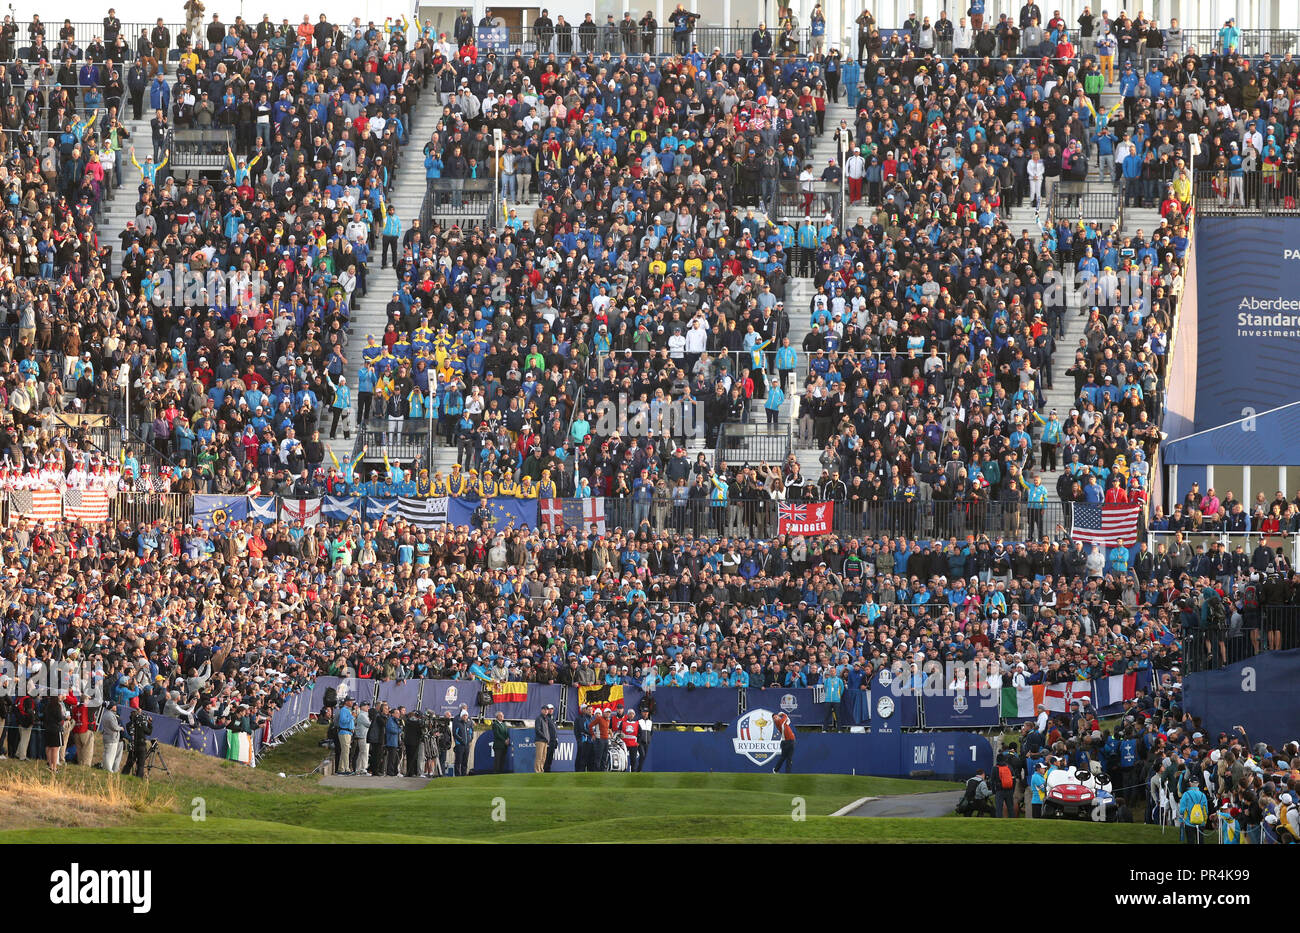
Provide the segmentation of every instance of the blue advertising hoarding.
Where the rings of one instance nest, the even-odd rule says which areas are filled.
[[[1196,289],[1197,335],[1195,351],[1195,405],[1192,429],[1197,432],[1247,419],[1270,410],[1300,400],[1300,368],[1295,365],[1295,348],[1300,337],[1300,217],[1206,216],[1197,220],[1194,247],[1196,253],[1195,280],[1189,286]],[[1177,353],[1189,352],[1190,348],[1179,346]]]

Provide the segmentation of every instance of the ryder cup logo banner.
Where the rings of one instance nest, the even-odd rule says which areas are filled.
[[[747,759],[756,765],[763,766],[780,754],[780,741],[775,730],[773,713],[765,709],[754,709],[743,714],[736,722],[735,735],[732,741],[735,753]]]

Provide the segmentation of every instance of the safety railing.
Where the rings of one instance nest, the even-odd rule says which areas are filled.
[[[1197,210],[1201,214],[1300,214],[1300,177],[1294,171],[1271,167],[1237,175],[1231,173],[1209,171],[1196,173],[1195,192]]]
[[[495,195],[492,178],[456,179],[428,179],[420,213],[421,229],[428,231],[433,223],[445,220],[470,221],[493,225],[495,214]]]
[[[1124,200],[1118,191],[1101,191],[1071,190],[1058,184],[1054,191],[1052,202],[1049,206],[1049,217],[1053,223],[1064,221],[1071,223],[1081,221],[1086,223],[1105,224],[1116,222],[1123,226]]]
[[[771,427],[761,424],[728,423],[720,426],[714,451],[715,467],[766,464],[781,465],[791,451],[791,439],[789,427]]]
[[[687,33],[678,35],[670,25],[644,30],[638,21],[635,32],[609,31],[606,22],[596,24],[595,30],[582,33],[580,22],[568,23],[572,32],[556,30],[554,24],[540,30],[535,26],[495,29],[488,47],[501,51],[516,51],[543,55],[600,54],[639,56],[647,54],[658,57],[675,54],[685,55],[696,49],[706,57],[716,48],[725,54],[732,54],[739,48],[748,57],[754,50],[754,35],[757,24],[749,27],[728,27],[697,24]],[[781,31],[769,25],[768,34],[771,38],[770,55],[778,57],[791,51],[781,49]],[[808,29],[794,29],[793,34],[796,44],[795,53],[807,52],[809,48]],[[615,18],[616,27],[623,21]]]
[[[1219,669],[1262,653],[1300,647],[1300,606],[1264,604],[1255,609],[1240,609],[1241,625],[1237,625],[1232,621],[1183,629],[1181,641],[1185,673],[1193,673]],[[1200,621],[1199,607],[1195,607],[1196,621]]]

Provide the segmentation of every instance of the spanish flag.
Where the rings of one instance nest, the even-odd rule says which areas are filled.
[[[616,709],[624,706],[624,689],[622,685],[606,685],[595,686],[578,686],[580,705],[596,707],[606,709]]]
[[[493,703],[503,703],[526,702],[528,693],[528,684],[524,682],[493,682],[492,687]]]

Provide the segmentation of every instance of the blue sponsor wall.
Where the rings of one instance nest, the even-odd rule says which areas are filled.
[[[1300,333],[1300,260],[1287,258],[1284,251],[1300,251],[1300,217],[1225,217],[1211,216],[1198,219],[1194,241],[1198,315],[1196,348],[1176,347],[1178,353],[1195,352],[1195,409],[1190,430],[1200,432],[1300,400],[1300,367],[1295,366],[1295,351]],[[1264,463],[1271,462],[1248,454],[1245,462]],[[1266,441],[1256,430],[1251,440]]]
[[[918,772],[932,773],[937,777],[964,781],[978,768],[991,769],[993,758],[991,742],[981,735],[958,732],[934,733],[904,733],[896,731],[884,733],[799,733],[791,771],[795,773],[852,774],[902,778]],[[658,772],[704,772],[759,773],[772,770],[772,759],[755,761],[736,750],[737,727],[735,723],[725,731],[695,732],[657,731],[653,738],[644,770]]]
[[[1187,674],[1184,683],[1184,701],[1187,712],[1201,720],[1201,730],[1214,741],[1220,731],[1235,736],[1235,726],[1243,726],[1250,744],[1262,741],[1277,747],[1300,738],[1300,706],[1295,701],[1295,685],[1300,682],[1300,648],[1266,653],[1218,670]]]

